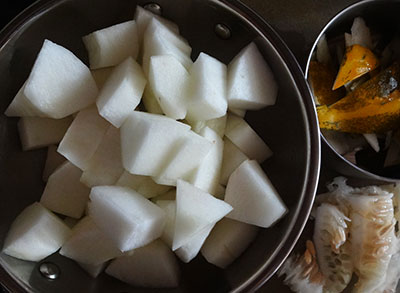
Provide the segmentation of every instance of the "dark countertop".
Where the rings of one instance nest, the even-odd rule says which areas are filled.
[[[332,17],[344,8],[360,0],[268,0],[241,0],[267,21],[280,35],[292,51],[302,67],[304,69],[309,52],[314,42],[320,31]]]
[[[294,54],[302,68],[304,69],[309,52],[316,37],[327,22],[338,12],[351,4],[360,1],[358,0],[262,0],[241,0],[255,11],[271,25],[283,39]],[[34,2],[33,0],[6,0],[0,2],[0,28],[7,24],[10,20],[24,8]],[[281,281],[276,277],[274,277],[257,292],[278,292],[282,293],[287,292],[291,292],[289,288],[283,285]]]

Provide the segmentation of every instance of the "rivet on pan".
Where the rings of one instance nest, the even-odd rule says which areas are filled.
[[[162,9],[160,5],[156,3],[149,3],[145,5],[144,4],[144,8],[157,15],[161,15],[162,13]]]
[[[229,39],[231,36],[231,31],[229,27],[223,24],[220,23],[215,25],[215,29],[214,30],[217,35],[218,36],[222,39]]]
[[[49,262],[45,262],[40,265],[39,270],[43,277],[48,278],[46,279],[54,280],[58,278],[60,274],[60,270],[58,266],[52,263]]]

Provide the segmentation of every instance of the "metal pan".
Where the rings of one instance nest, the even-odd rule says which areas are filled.
[[[268,229],[263,229],[251,246],[226,271],[209,264],[200,255],[189,264],[181,264],[182,280],[179,287],[174,290],[158,290],[162,292],[205,292],[248,291],[257,289],[273,275],[292,249],[302,230],[308,217],[317,186],[320,162],[319,131],[311,95],[303,74],[297,62],[285,44],[269,25],[248,8],[236,0],[178,0],[172,1],[161,0],[155,1],[161,8],[163,16],[174,21],[180,26],[182,35],[187,38],[193,49],[193,58],[202,50],[227,63],[247,42],[254,41],[273,70],[280,87],[277,104],[258,112],[249,112],[245,118],[274,151],[274,156],[262,166],[288,206],[289,212],[282,221]],[[71,50],[86,63],[87,57],[81,38],[85,34],[132,18],[135,4],[146,5],[147,1],[69,0],[42,0],[35,3],[16,18],[0,33],[0,75],[2,79],[0,86],[0,112],[3,113],[17,91],[29,74],[31,67],[44,39],[47,38]],[[12,292],[149,292],[156,291],[130,287],[104,274],[94,280],[85,274],[73,261],[55,254],[39,263],[29,263],[0,254],[0,282]],[[25,206],[40,199],[44,184],[40,179],[46,150],[22,152],[20,146],[16,125],[17,119],[10,119],[1,114],[0,127],[0,170],[2,203],[0,207],[0,246],[11,222]],[[53,263],[58,269],[57,278],[53,280],[46,279],[39,270],[43,262]],[[214,31],[219,23],[230,29],[231,36],[227,39]]]

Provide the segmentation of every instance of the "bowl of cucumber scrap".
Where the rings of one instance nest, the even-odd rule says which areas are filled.
[[[340,173],[349,176],[378,181],[395,181],[400,178],[398,136],[399,115],[398,110],[398,57],[399,52],[398,37],[399,29],[396,23],[397,12],[400,8],[400,1],[362,1],[348,7],[333,17],[323,29],[315,42],[309,57],[306,74],[314,95],[322,136],[322,150],[331,166]]]
[[[11,22],[0,34],[1,114],[1,152],[2,204],[0,208],[0,282],[12,292],[218,292],[256,290],[273,275],[292,249],[306,222],[312,205],[319,173],[319,132],[312,97],[300,68],[290,51],[270,26],[238,1],[178,1],[170,2],[120,1],[116,2],[80,0],[37,1]]]

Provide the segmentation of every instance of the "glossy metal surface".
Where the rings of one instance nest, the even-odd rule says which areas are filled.
[[[262,166],[288,206],[289,212],[283,220],[270,229],[264,229],[245,253],[226,270],[221,270],[209,264],[200,256],[188,264],[182,264],[182,285],[174,290],[159,290],[163,292],[218,292],[255,290],[270,278],[289,253],[300,234],[310,211],[318,179],[320,155],[319,132],[316,122],[315,112],[309,90],[296,60],[275,32],[249,9],[236,1],[175,0],[173,5],[167,0],[152,1],[160,5],[164,16],[178,23],[182,33],[193,47],[193,58],[202,50],[227,63],[247,43],[254,40],[275,73],[280,89],[277,104],[258,112],[249,113],[245,118],[266,141],[274,152],[274,156]],[[0,112],[3,112],[27,76],[44,39],[47,38],[70,49],[82,60],[87,61],[87,55],[80,37],[92,31],[132,18],[136,2],[127,0],[112,1],[104,0],[42,0],[33,5],[0,33],[0,75],[2,79],[0,86]],[[12,220],[27,205],[39,199],[44,186],[41,177],[45,154],[44,150],[21,152],[16,126],[17,119],[9,119],[0,114],[0,173],[3,203],[0,207],[0,246]],[[13,292],[23,291],[54,292],[152,292],[155,291],[131,287],[104,275],[94,281],[72,261],[55,254],[44,260],[56,264],[60,269],[60,276],[55,280],[44,279],[39,270],[40,264],[24,262],[2,255],[0,257],[0,280]],[[213,32],[217,23],[224,24],[231,29],[231,37],[226,40],[220,38]],[[142,5],[147,1],[137,1]]]
[[[361,15],[366,21],[371,30],[379,32],[388,37],[393,36],[395,31],[399,31],[398,16],[400,12],[400,1],[394,0],[366,0],[354,4],[346,8],[333,17],[322,30],[316,39],[309,55],[306,68],[306,79],[308,74],[308,67],[311,60],[312,54],[316,48],[318,42],[322,35],[326,34],[327,39],[331,40],[341,36],[350,30],[354,18]],[[321,147],[323,155],[328,167],[333,169],[341,174],[362,179],[370,179],[376,181],[395,182],[400,180],[379,176],[361,168],[349,161],[338,153],[336,151],[325,138],[321,133],[322,142]]]

